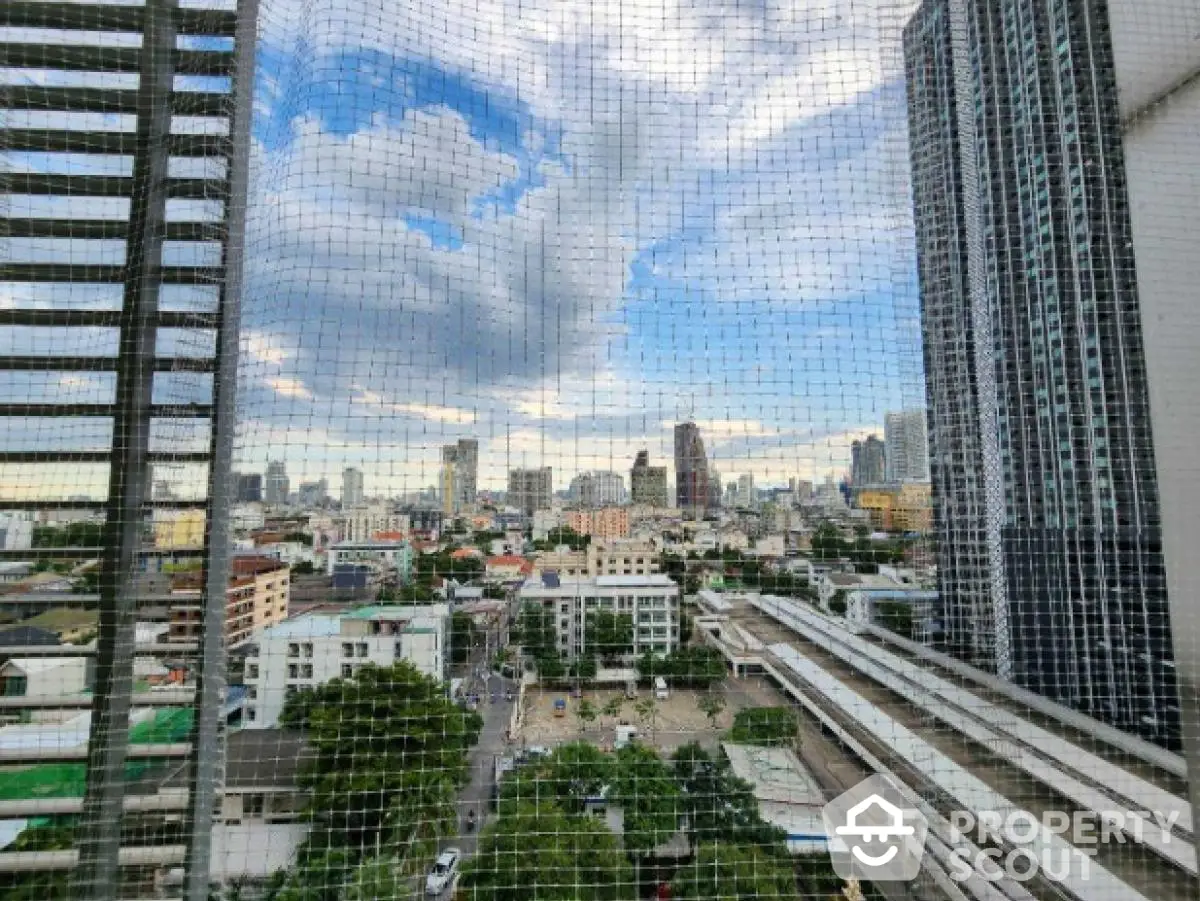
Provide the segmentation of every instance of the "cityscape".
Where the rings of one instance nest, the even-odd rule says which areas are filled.
[[[1171,901],[1200,898],[1193,800],[1200,800],[1196,577],[1189,557],[1196,516],[1197,212],[1200,208],[1200,7],[1169,0],[921,0],[737,5],[447,0],[443,8],[369,1],[199,0],[190,3],[12,0],[0,8],[5,97],[0,106],[0,442],[0,898],[225,901],[752,901]]]

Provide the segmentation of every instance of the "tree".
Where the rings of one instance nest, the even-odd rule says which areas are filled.
[[[347,869],[356,866],[367,849],[399,853],[437,838],[440,830],[452,825],[454,792],[468,781],[467,752],[478,738],[483,720],[446,699],[443,686],[404,661],[387,668],[366,665],[351,679],[339,679],[289,697],[280,718],[281,726],[304,729],[313,755],[312,763],[301,772],[298,782],[310,792],[309,816],[313,826],[305,854],[345,853]],[[300,891],[304,886],[289,878],[283,889]],[[288,900],[323,896],[287,895]]]
[[[614,719],[620,716],[625,702],[625,699],[618,694],[605,703],[601,711],[603,715]]]
[[[412,901],[415,896],[410,880],[404,876],[402,861],[395,857],[379,856],[367,859],[355,869],[350,882],[341,897],[346,901],[377,901],[382,898],[391,901]]]
[[[658,706],[654,698],[651,697],[639,698],[634,704],[634,708],[644,729],[649,723],[649,727],[652,732],[657,712]]]
[[[660,676],[669,679],[673,684],[703,689],[707,689],[714,683],[724,679],[727,671],[724,659],[719,651],[703,644],[679,649],[666,656],[659,656],[648,652],[638,659],[635,665],[639,676],[645,680]]]
[[[572,660],[569,670],[569,675],[573,678],[578,680],[589,681],[595,679],[598,671],[598,667],[595,656],[591,655],[586,655]]]
[[[605,662],[611,664],[619,661],[623,656],[632,652],[634,641],[634,623],[632,615],[615,613],[610,611],[598,611],[588,614],[585,629],[585,642],[587,647],[595,650]]]
[[[311,561],[303,560],[291,566],[290,577],[294,578],[301,575],[313,575],[316,571],[315,565]]]
[[[759,848],[723,843],[710,843],[699,848],[694,860],[678,870],[672,883],[673,897],[677,901],[758,901],[762,899],[798,899],[796,884],[788,859],[768,853]]]
[[[709,719],[711,727],[715,730],[717,719],[726,706],[724,700],[718,695],[711,693],[705,693],[698,698],[697,705],[700,711]]]
[[[43,871],[36,872],[5,874],[0,879],[0,887],[6,900],[23,901],[65,901],[71,897],[67,872],[62,871]],[[21,832],[16,839],[6,850],[16,852],[26,852],[68,850],[75,846],[73,828],[48,825],[28,828]]]
[[[845,589],[839,589],[835,591],[828,604],[830,612],[840,616],[844,616],[848,608]]]
[[[913,634],[914,620],[911,606],[905,603],[882,601],[876,604],[875,611],[879,624],[883,627],[902,637],[912,638]]]
[[[736,776],[728,762],[722,758],[715,759],[694,742],[679,748],[672,757],[674,773],[680,785],[689,829],[694,846],[718,841],[772,848],[786,855],[786,834],[762,819],[752,785]]]
[[[623,838],[626,851],[638,857],[648,856],[659,846],[667,842],[677,833],[683,807],[679,787],[670,768],[651,748],[635,743],[622,748],[616,755],[615,776],[610,785],[608,797],[621,806],[623,814]]]
[[[582,699],[576,706],[575,712],[579,723],[580,733],[584,732],[587,726],[597,719],[598,713],[597,709],[593,703],[586,699]]]
[[[503,811],[496,821],[483,830],[477,854],[465,866],[460,887],[461,896],[472,901],[622,901],[635,895],[632,871],[615,835],[593,817],[565,813],[554,804],[522,802]]]
[[[736,743],[770,746],[786,745],[792,743],[798,734],[798,722],[792,709],[788,707],[757,707],[740,710],[735,716],[730,738]]]
[[[598,796],[613,779],[616,763],[615,759],[584,740],[559,746],[549,758],[535,765],[527,765],[505,779],[501,793],[499,809],[502,815],[524,804],[554,804],[570,815],[584,813],[584,803],[587,798]]]
[[[456,611],[451,615],[450,630],[450,647],[452,663],[461,664],[467,662],[473,649],[477,646],[479,638],[479,631],[472,617],[468,614]]]

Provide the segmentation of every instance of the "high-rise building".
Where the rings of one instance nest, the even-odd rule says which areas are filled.
[[[327,479],[322,478],[321,480],[301,482],[298,491],[298,499],[300,504],[305,507],[316,507],[324,505],[329,499]]]
[[[625,503],[625,490],[623,478],[618,473],[607,471],[593,471],[579,474],[572,479],[568,492],[569,500],[582,507],[589,508],[619,505]]]
[[[851,471],[851,483],[856,489],[863,486],[883,483],[886,478],[885,445],[876,435],[870,435],[865,440],[852,442],[851,449],[852,462]]]
[[[694,422],[678,423],[674,429],[674,448],[676,479],[676,506],[684,511],[686,515],[702,516],[710,498],[708,464],[703,441],[698,428]]]
[[[922,309],[937,492],[935,512],[941,585],[951,650],[992,651],[992,667],[1025,687],[1156,742],[1177,745],[1179,706],[1173,669],[1145,371],[1112,55],[1105,6],[1086,0],[1009,0],[967,4],[962,0],[926,0],[905,31]],[[987,642],[972,641],[962,633],[969,628],[988,634]]]
[[[519,468],[511,470],[509,474],[507,504],[531,516],[535,511],[551,509],[553,500],[553,485],[552,466],[530,469]]]
[[[474,439],[460,439],[456,444],[443,446],[442,450],[439,492],[442,502],[442,511],[444,515],[452,516],[474,508],[477,490],[478,452],[478,441]]]
[[[364,493],[364,483],[362,471],[356,468],[348,467],[343,470],[341,504],[343,509],[350,509],[364,505],[365,500]]]
[[[478,485],[478,470],[479,448],[478,439],[459,439],[457,443],[457,467],[459,500],[460,508],[464,510],[471,510],[475,508]]]
[[[928,435],[925,410],[913,410],[885,414],[885,478],[889,482],[929,481]]]
[[[247,503],[261,502],[263,498],[263,478],[261,474],[244,474],[240,473],[235,475],[236,502]]]
[[[287,504],[290,487],[290,483],[287,475],[285,462],[280,461],[268,462],[265,481],[265,502],[270,505],[280,505]]]
[[[735,495],[737,505],[744,508],[750,508],[755,506],[757,500],[754,483],[753,474],[742,474],[737,478]]]
[[[630,475],[630,494],[632,503],[636,505],[645,505],[653,507],[666,507],[670,503],[667,484],[667,467],[650,466],[648,450],[640,450],[637,454]]]

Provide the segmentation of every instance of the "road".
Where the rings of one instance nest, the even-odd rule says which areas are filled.
[[[443,841],[443,847],[458,847],[463,853],[465,859],[475,853],[478,834],[490,815],[490,796],[493,778],[495,755],[503,753],[508,747],[506,735],[515,702],[517,683],[495,674],[488,674],[486,680],[486,692],[481,692],[479,711],[485,721],[479,739],[469,758],[470,782],[460,793],[458,801],[461,836]],[[475,809],[478,821],[474,831],[467,832],[465,825],[467,812]],[[504,695],[509,689],[514,693],[514,701],[506,701]],[[489,699],[494,694],[497,700],[493,702]]]

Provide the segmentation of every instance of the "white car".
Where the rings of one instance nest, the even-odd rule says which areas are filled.
[[[449,886],[457,874],[461,853],[458,848],[447,848],[439,855],[427,877],[426,886],[426,896],[438,896]]]

